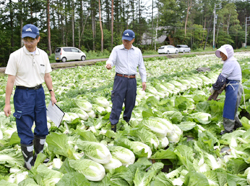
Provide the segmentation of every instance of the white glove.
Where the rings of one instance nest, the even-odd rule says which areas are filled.
[[[213,87],[212,86],[210,90],[211,96],[215,91]]]

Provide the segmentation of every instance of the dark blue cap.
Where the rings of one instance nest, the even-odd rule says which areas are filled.
[[[126,40],[130,41],[135,38],[135,34],[132,30],[128,29],[124,31],[122,36],[122,40]]]
[[[22,30],[22,38],[28,37],[33,38],[35,39],[38,35],[39,37],[39,31],[37,27],[32,24],[28,24],[24,26]]]

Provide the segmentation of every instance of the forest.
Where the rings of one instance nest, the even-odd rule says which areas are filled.
[[[143,51],[148,50],[156,50],[160,46],[166,44],[176,45],[177,44],[187,44],[193,49],[201,48],[204,49],[209,46],[217,48],[225,43],[230,44],[235,48],[241,48],[245,43],[245,38],[249,44],[250,40],[245,33],[249,33],[250,17],[250,0],[144,0],[0,0],[0,66],[6,66],[10,53],[16,50],[22,46],[21,31],[22,27],[26,24],[31,23],[37,26],[40,30],[41,39],[38,46],[47,52],[49,56],[54,52],[56,47],[61,46],[73,46],[77,47],[83,51],[97,51],[109,53],[113,47],[121,43],[121,35],[125,29],[132,29],[136,35],[134,45],[138,47]]]

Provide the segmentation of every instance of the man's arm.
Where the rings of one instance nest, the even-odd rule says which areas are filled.
[[[50,73],[46,73],[44,78],[46,85],[48,89],[49,90],[53,90],[51,91],[50,92],[52,105],[54,105],[57,101],[55,97],[55,93],[54,92],[52,83],[52,79],[50,75]]]
[[[114,48],[111,53],[108,60],[106,62],[106,66],[105,66],[108,70],[112,69],[112,68],[115,64],[116,60],[116,56],[117,58],[116,53],[115,48]]]
[[[8,75],[8,78],[6,88],[5,104],[4,111],[5,115],[8,117],[10,116],[11,112],[10,100],[12,92],[14,85],[15,79],[16,77],[12,75]]]
[[[139,64],[139,73],[141,77],[142,83],[142,88],[145,92],[146,88],[146,70],[143,59],[142,53],[140,53],[140,57],[139,61],[140,59]]]

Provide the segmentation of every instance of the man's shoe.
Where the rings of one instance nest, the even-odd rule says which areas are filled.
[[[23,155],[25,162],[24,167],[28,169],[29,171],[34,165],[33,150],[33,144],[29,145],[27,145],[21,144],[21,151]]]
[[[43,153],[44,146],[46,139],[45,137],[40,137],[35,135],[34,138],[34,151],[35,149],[34,161],[36,160],[37,156],[39,153]],[[50,161],[48,160],[50,159],[46,158],[43,163],[47,163]]]
[[[220,132],[220,135],[223,135],[227,133],[231,133],[233,131],[228,131],[224,130]]]
[[[114,125],[111,124],[111,130],[114,130],[112,131],[116,132],[116,124],[112,124]]]
[[[239,121],[237,122],[235,122],[234,130],[237,130],[235,129],[239,128],[243,126],[241,122]]]

